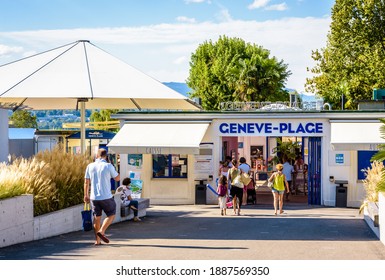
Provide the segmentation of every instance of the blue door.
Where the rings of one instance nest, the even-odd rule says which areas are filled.
[[[321,170],[322,158],[321,141],[321,137],[309,137],[308,150],[309,159],[308,172],[308,204],[315,205],[321,205]]]

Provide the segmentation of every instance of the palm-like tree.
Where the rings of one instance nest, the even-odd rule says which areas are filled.
[[[290,71],[287,71],[287,66],[282,62],[277,61],[275,57],[269,59],[269,51],[261,49],[259,53],[254,53],[249,57],[244,58],[239,57],[237,62],[231,70],[231,79],[232,87],[235,89],[234,94],[234,99],[238,101],[276,101],[280,100],[282,101],[287,99],[287,92],[284,91],[284,84],[287,78],[290,74]]]
[[[380,144],[379,146],[379,150],[371,159],[371,161],[380,161],[380,162],[385,160],[385,144]],[[383,169],[382,171],[381,180],[378,184],[377,189],[379,190],[377,191],[385,192],[385,170]],[[385,119],[380,119],[381,123],[383,124],[380,128],[380,130],[381,138],[385,140]]]

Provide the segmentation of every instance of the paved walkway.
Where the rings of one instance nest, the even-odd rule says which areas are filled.
[[[284,215],[274,216],[270,205],[247,205],[242,211],[242,216],[234,216],[228,209],[228,216],[221,217],[217,205],[153,206],[148,209],[147,215],[140,224],[130,221],[112,225],[107,233],[111,243],[93,247],[93,233],[81,231],[46,239],[12,246],[0,249],[0,260],[26,260],[35,259],[84,260],[103,259],[118,260],[160,260],[164,259],[179,260],[217,260],[221,259],[232,260],[257,259],[276,260],[385,260],[385,247],[372,232],[356,209],[343,208],[313,207],[302,204],[287,203]]]

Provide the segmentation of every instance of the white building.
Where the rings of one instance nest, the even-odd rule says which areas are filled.
[[[315,205],[336,206],[336,180],[347,181],[346,207],[360,207],[365,194],[362,182],[364,175],[362,169],[370,166],[370,158],[378,149],[378,144],[385,142],[380,136],[380,119],[385,117],[384,110],[348,111],[291,111],[280,110],[272,111],[256,110],[252,112],[166,112],[122,113],[112,116],[121,120],[121,129],[108,145],[109,149],[120,154],[120,170],[122,178],[133,172],[143,181],[143,196],[151,199],[152,204],[196,204],[196,185],[205,181],[214,186],[218,176],[219,164],[226,154],[238,158],[243,156],[252,166],[255,174],[265,170],[269,160],[273,155],[272,150],[277,144],[277,138],[290,139],[301,143],[301,154],[308,167],[307,180],[308,203]],[[206,203],[217,203],[215,195],[207,188]]]

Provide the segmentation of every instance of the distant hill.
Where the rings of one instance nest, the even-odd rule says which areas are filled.
[[[192,89],[188,87],[186,83],[174,82],[164,82],[163,84],[180,93],[186,96],[188,96],[188,93],[192,91]],[[316,99],[317,98],[313,95],[305,94],[300,94],[300,98],[301,97],[303,101],[308,102],[315,101]],[[286,90],[290,92],[295,91],[294,89],[290,89],[286,88]]]

